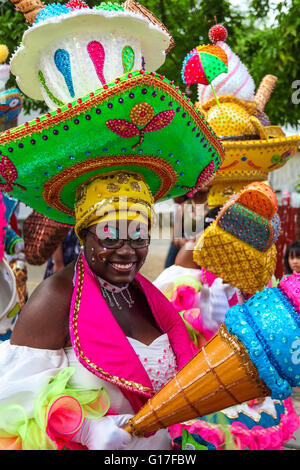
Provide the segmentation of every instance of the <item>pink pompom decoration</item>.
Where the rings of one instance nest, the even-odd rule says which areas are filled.
[[[293,304],[295,308],[299,315],[300,317],[300,290],[299,286],[300,280],[300,273],[294,273],[288,276],[284,276],[282,280],[279,282],[278,287],[290,300]]]
[[[182,286],[178,286],[174,292],[173,292],[171,297],[171,301],[174,306],[179,312],[181,311],[190,309],[193,305],[194,303],[194,299],[196,292],[195,288],[191,286],[183,285]]]
[[[208,330],[204,325],[200,310],[199,308],[190,308],[183,313],[183,316],[184,320],[190,324],[194,330],[202,334],[207,342],[208,342],[215,333],[215,331]]]
[[[225,27],[221,25],[214,25],[209,31],[209,40],[210,38],[211,42],[216,43],[219,41],[220,41],[224,42],[227,38],[228,33]]]

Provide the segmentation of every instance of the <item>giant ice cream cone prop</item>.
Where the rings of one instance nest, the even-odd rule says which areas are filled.
[[[277,288],[267,288],[250,299],[242,306],[236,305],[227,312],[225,320],[219,331],[199,353],[163,388],[151,399],[146,404],[135,417],[130,420],[126,430],[137,435],[141,435],[185,421],[205,415],[251,399],[266,396],[279,399],[288,398],[292,392],[292,387],[300,385],[300,375],[299,371],[300,357],[299,337],[300,331],[300,301],[299,297],[300,275],[294,274],[282,280]]]
[[[277,211],[277,202],[275,194],[268,184],[255,182],[248,185],[236,196],[227,203],[219,213],[217,218],[205,231],[198,240],[193,253],[194,260],[199,266],[203,267],[221,279],[248,294],[255,294],[258,290],[262,290],[269,282],[275,270],[277,257],[275,243],[280,233],[280,221]]]

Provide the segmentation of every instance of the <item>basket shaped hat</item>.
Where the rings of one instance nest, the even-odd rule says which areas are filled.
[[[111,81],[101,85],[101,75],[98,79],[99,89],[92,89],[84,96],[68,101],[43,116],[0,135],[0,161],[1,189],[11,193],[37,211],[56,221],[72,225],[74,221],[74,206],[77,187],[97,175],[113,171],[127,171],[141,174],[148,185],[155,201],[171,198],[189,192],[193,193],[206,184],[213,178],[223,159],[223,146],[201,114],[185,95],[170,81],[152,71],[146,71],[142,68],[116,77]],[[65,83],[77,83],[72,66],[69,70],[71,75],[60,75]],[[55,51],[66,48],[64,36],[61,44],[58,37],[55,41]],[[126,34],[134,35],[134,24],[128,20]],[[59,25],[72,16],[72,12],[58,17]],[[56,23],[56,19],[52,17],[41,22],[41,26]],[[14,56],[12,66],[15,72],[18,54],[23,54],[22,48]],[[122,63],[123,49],[114,45]],[[92,60],[87,52],[85,59],[87,64]],[[72,50],[70,49],[70,63],[73,64]],[[81,37],[79,32],[73,40]],[[22,88],[21,78],[18,85]],[[109,35],[115,32],[113,27]],[[23,41],[27,41],[26,32]],[[109,16],[106,20],[111,25]],[[79,16],[76,10],[73,15]],[[51,95],[56,91],[52,88]],[[148,23],[154,27],[148,18]],[[151,43],[151,33],[148,39]]]
[[[246,185],[253,181],[266,181],[270,172],[283,166],[291,158],[295,155],[300,144],[300,136],[286,136],[280,126],[271,125],[270,121],[264,110],[277,80],[274,75],[265,75],[256,91],[252,76],[239,58],[226,43],[227,31],[222,25],[216,25],[208,31],[211,41],[226,53],[228,60],[228,72],[219,74],[212,82],[215,97],[211,87],[204,84],[198,84],[198,107],[221,140],[225,149],[225,158],[210,190],[208,198],[208,203],[211,208],[225,203],[232,194],[237,193]]]

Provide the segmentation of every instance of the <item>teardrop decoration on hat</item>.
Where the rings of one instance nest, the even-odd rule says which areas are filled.
[[[64,78],[70,94],[73,99],[75,96],[71,72],[71,65],[70,54],[64,49],[57,49],[54,55],[54,59],[57,69],[60,71]]]
[[[103,73],[105,58],[105,51],[103,46],[100,42],[96,41],[91,41],[87,46],[87,50],[95,68],[95,70],[100,81],[102,85],[106,85],[106,80]]]
[[[131,46],[127,45],[126,47],[125,45],[122,51],[122,60],[124,74],[129,72],[133,69],[134,65],[135,58],[135,54]]]

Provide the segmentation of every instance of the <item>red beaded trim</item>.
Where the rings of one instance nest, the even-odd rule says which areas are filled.
[[[168,83],[158,76],[145,73],[140,75],[131,77],[119,83],[117,82],[112,86],[105,85],[101,91],[97,93],[90,93],[89,98],[83,102],[80,98],[75,102],[67,104],[67,109],[63,110],[59,108],[52,114],[48,113],[45,118],[36,118],[33,124],[31,123],[27,126],[16,128],[13,130],[8,130],[3,133],[0,138],[0,145],[23,138],[52,127],[94,107],[106,101],[111,97],[115,95],[144,84],[150,87],[155,86],[167,92],[172,98],[178,102],[185,108],[186,108],[198,127],[199,127],[210,143],[217,151],[222,162],[224,158],[224,149],[221,143],[203,118],[199,111],[195,108],[193,104],[189,103],[183,94],[180,94],[176,88]]]
[[[153,196],[155,201],[160,199],[165,196],[170,189],[177,181],[177,174],[170,164],[157,157],[142,155],[114,155],[101,158],[90,159],[67,168],[51,178],[45,183],[42,196],[48,205],[64,213],[74,216],[74,210],[65,205],[60,199],[62,191],[65,185],[77,178],[89,172],[101,169],[111,169],[115,166],[119,166],[134,165],[147,168],[154,172],[159,178],[161,183],[159,189]]]

